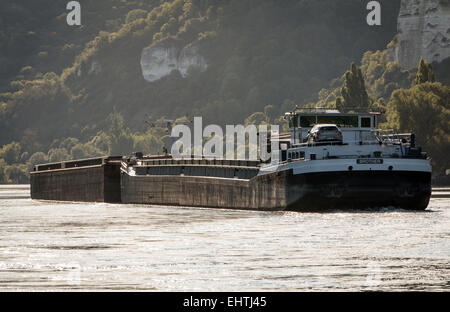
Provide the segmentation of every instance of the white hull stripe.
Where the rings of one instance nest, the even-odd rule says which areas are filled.
[[[350,169],[353,171],[389,171],[391,166],[391,171],[431,172],[430,160],[420,159],[383,158],[383,164],[358,164],[356,159],[338,159],[316,160],[304,160],[288,162],[278,165],[269,165],[265,167],[262,167],[259,174],[264,174],[292,169],[294,175],[307,173],[324,172],[331,172],[350,171]]]

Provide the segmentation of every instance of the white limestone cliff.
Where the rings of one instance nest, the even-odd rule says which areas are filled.
[[[195,66],[202,71],[207,70],[207,64],[204,58],[199,54],[199,50],[197,46],[193,45],[189,45],[184,47],[180,52],[178,62],[178,69],[184,78],[187,74],[188,70],[191,66]]]
[[[155,81],[170,74],[174,70],[178,70],[183,77],[185,77],[190,66],[194,66],[198,67],[202,71],[206,70],[207,64],[204,58],[199,53],[198,48],[194,45],[189,45],[184,47],[180,50],[172,45],[168,47],[161,44],[144,48],[141,55],[141,68],[144,79],[150,82]]]
[[[450,56],[450,0],[402,0],[398,20],[398,33],[397,42],[393,51],[393,59],[406,69],[412,69],[417,67],[420,57],[422,57],[429,62],[439,62]]]

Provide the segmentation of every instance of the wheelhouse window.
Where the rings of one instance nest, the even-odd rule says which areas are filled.
[[[316,123],[316,116],[300,116],[300,127],[311,127],[315,125]]]
[[[317,124],[335,124],[339,127],[344,128],[354,128],[358,127],[358,116],[329,116],[320,115],[316,116],[300,116],[300,127],[311,127]]]
[[[371,126],[371,118],[369,117],[361,117],[361,127],[364,128],[370,128]]]

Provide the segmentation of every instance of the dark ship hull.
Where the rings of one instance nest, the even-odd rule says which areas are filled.
[[[411,210],[423,210],[427,207],[431,194],[431,174],[424,172],[398,171],[394,172],[388,171],[332,172],[310,173],[294,175],[291,169],[257,176],[247,179],[169,175],[129,175],[125,172],[121,172],[121,192],[122,202],[128,203],[160,205],[239,209],[250,210],[269,210],[316,211],[334,209],[359,209],[389,207],[395,207]]]
[[[358,209],[389,207],[393,207],[411,210],[424,210],[428,205],[431,195],[431,174],[426,172],[396,171],[370,171],[354,172],[344,171],[346,172],[310,173],[288,177],[289,193],[288,197],[292,199],[291,203],[287,206],[288,210]]]

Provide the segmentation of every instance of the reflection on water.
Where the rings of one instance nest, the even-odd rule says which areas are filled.
[[[450,198],[433,198],[427,211],[416,212],[388,209],[373,211],[336,211],[323,213],[269,212],[249,212],[241,211],[132,205],[65,203],[34,201],[27,198],[27,189],[0,186],[0,290],[109,290],[212,291],[380,290],[450,290]]]

